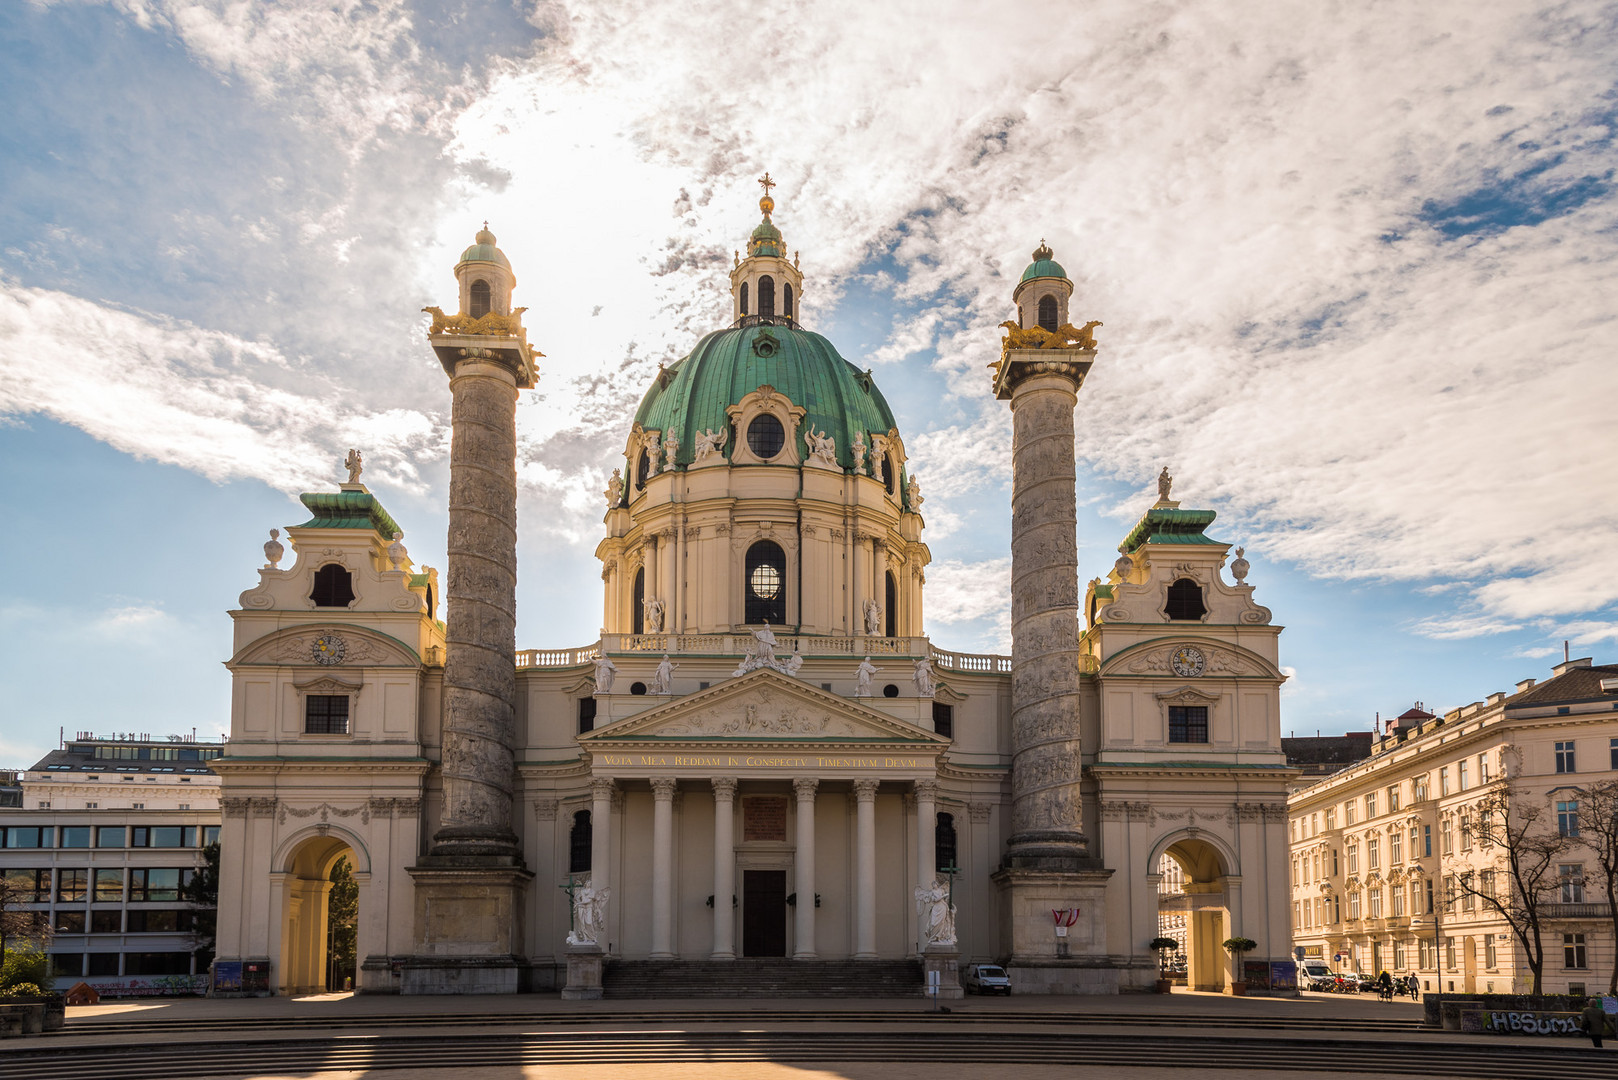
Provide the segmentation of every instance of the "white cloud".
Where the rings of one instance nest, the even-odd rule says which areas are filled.
[[[1464,639],[1505,633],[1521,629],[1522,624],[1511,622],[1487,615],[1469,614],[1456,614],[1429,617],[1415,622],[1411,628],[1416,634],[1435,639]]]

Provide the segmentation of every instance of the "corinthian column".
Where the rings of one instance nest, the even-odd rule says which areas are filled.
[[[445,802],[443,824],[434,837],[433,854],[516,856],[517,843],[512,824],[514,780],[516,515],[515,428],[517,377],[507,364],[470,355],[455,364],[450,383],[453,401],[448,543],[445,694],[442,758]]]
[[[1076,481],[1073,415],[1079,388],[1092,362],[1093,350],[1007,349],[996,380],[997,397],[1009,399],[1013,414],[1012,572],[1012,832],[1007,855],[1008,865],[1048,864],[1053,870],[1068,860],[1087,857],[1081,801],[1078,586],[1076,559]]]

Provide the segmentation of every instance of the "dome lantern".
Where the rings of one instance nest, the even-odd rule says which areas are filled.
[[[1020,328],[1027,329],[1037,326],[1053,332],[1059,327],[1068,323],[1068,301],[1073,291],[1073,285],[1062,266],[1054,260],[1052,250],[1043,239],[1032,254],[1032,261],[1024,271],[1013,293],[1013,299],[1018,309]]]
[[[762,219],[752,232],[747,242],[747,256],[739,259],[731,272],[733,309],[732,322],[734,326],[771,325],[796,326],[802,291],[802,278],[795,261],[789,262],[783,235],[771,218],[777,204],[769,192],[776,183],[767,172],[758,181],[765,191],[759,202]]]
[[[460,286],[459,313],[475,319],[491,313],[504,316],[511,314],[510,298],[516,283],[515,275],[507,258],[496,244],[496,239],[485,220],[483,228],[475,235],[474,244],[465,249],[455,267],[455,273]]]

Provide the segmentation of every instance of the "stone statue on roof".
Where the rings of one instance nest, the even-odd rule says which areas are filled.
[[[1165,465],[1161,471],[1157,479],[1158,488],[1160,501],[1169,501],[1172,487],[1173,479]]]
[[[362,454],[356,449],[350,449],[344,463],[349,475],[347,482],[351,484],[358,483],[363,468],[362,463]]]

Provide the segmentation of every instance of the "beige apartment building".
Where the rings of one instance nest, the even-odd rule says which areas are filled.
[[[1475,843],[1468,828],[1480,800],[1509,780],[1517,786],[1518,797],[1546,802],[1546,824],[1565,833],[1578,830],[1579,786],[1618,777],[1618,666],[1594,666],[1589,658],[1560,663],[1546,682],[1524,679],[1511,694],[1500,692],[1437,717],[1417,712],[1392,722],[1367,759],[1293,792],[1289,799],[1293,941],[1298,958],[1317,958],[1346,973],[1418,974],[1424,991],[1525,992],[1532,984],[1526,956],[1506,921],[1484,901],[1456,885],[1466,875],[1486,888],[1493,874],[1506,890],[1502,849]],[[1557,863],[1554,884],[1542,899],[1545,993],[1585,993],[1606,987],[1615,957],[1611,908],[1593,850],[1574,843]]]

